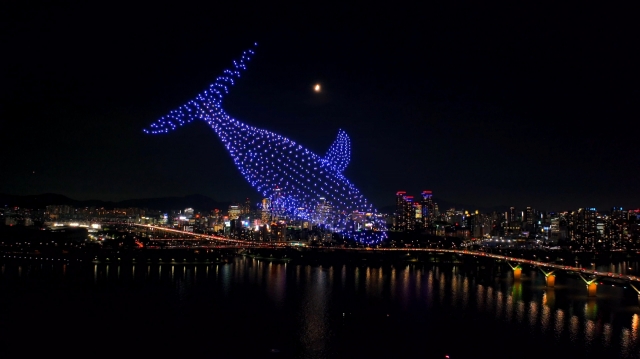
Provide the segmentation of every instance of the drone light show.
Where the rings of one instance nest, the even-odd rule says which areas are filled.
[[[220,138],[243,176],[257,191],[277,205],[284,215],[291,219],[305,220],[364,244],[377,244],[387,237],[384,220],[377,216],[377,212],[358,190],[343,174],[351,155],[349,136],[342,130],[338,130],[337,137],[324,156],[320,156],[291,140],[272,132],[245,124],[229,116],[222,108],[222,99],[244,70],[254,51],[250,49],[244,52],[239,60],[233,62],[233,68],[225,70],[208,88],[194,99],[153,123],[143,132],[153,134],[166,133],[196,119],[206,121]],[[366,216],[366,226],[360,225]]]

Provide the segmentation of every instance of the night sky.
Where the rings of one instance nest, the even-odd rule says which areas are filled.
[[[244,180],[214,132],[202,121],[164,135],[145,135],[141,130],[201,92],[246,49],[257,43],[256,54],[243,76],[222,103],[227,112],[240,121],[284,135],[323,156],[341,128],[351,137],[352,159],[344,174],[378,207],[393,204],[396,191],[403,190],[417,197],[426,188],[443,200],[468,206],[529,206],[546,211],[582,208],[640,207],[638,156],[638,22],[631,4],[516,5],[493,6],[459,3],[445,7],[375,7],[274,7],[185,5],[135,7],[115,2],[61,5],[7,2],[0,5],[0,143],[2,147],[0,193],[19,194],[59,193],[75,199],[113,200],[203,194],[220,201],[260,200],[260,195]],[[312,91],[317,82],[322,86],[322,93]]]

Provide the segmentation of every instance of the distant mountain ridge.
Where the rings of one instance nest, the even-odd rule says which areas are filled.
[[[44,208],[49,205],[68,205],[76,208],[87,207],[93,207],[110,209],[117,208],[131,208],[129,207],[163,211],[178,210],[188,208],[193,208],[200,211],[208,211],[216,209],[226,210],[230,203],[228,202],[219,202],[206,196],[198,194],[189,195],[181,197],[165,197],[153,198],[131,199],[120,201],[84,200],[75,200],[60,194],[48,193],[36,195],[18,195],[0,194],[0,206],[17,207],[33,209],[37,209]]]

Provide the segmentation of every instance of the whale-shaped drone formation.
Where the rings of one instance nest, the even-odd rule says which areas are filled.
[[[312,221],[318,218],[318,212],[323,212],[323,222],[326,228],[362,243],[372,244],[379,243],[387,237],[385,222],[375,215],[376,211],[358,190],[343,174],[350,160],[350,139],[343,130],[339,130],[337,137],[324,156],[318,155],[289,139],[269,131],[244,124],[226,114],[221,105],[224,95],[228,93],[228,87],[234,84],[234,79],[239,78],[254,51],[251,49],[244,52],[239,61],[233,61],[233,68],[225,70],[208,89],[189,102],[151,124],[149,129],[145,129],[144,133],[166,133],[196,119],[206,121],[220,138],[242,174],[251,185],[265,197],[276,201],[282,214],[294,218]],[[370,226],[363,230],[355,230],[354,215],[362,217],[362,213],[373,213],[370,219]]]

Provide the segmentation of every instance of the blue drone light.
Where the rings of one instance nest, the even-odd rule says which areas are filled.
[[[372,206],[342,173],[350,161],[350,140],[345,131],[339,129],[337,137],[323,158],[291,140],[275,133],[247,125],[232,118],[221,107],[222,100],[235,78],[239,78],[242,70],[246,70],[246,63],[255,52],[251,49],[244,52],[239,61],[234,61],[232,70],[225,70],[208,89],[189,102],[156,121],[143,132],[153,134],[166,133],[196,119],[204,120],[210,125],[222,141],[240,171],[249,183],[265,197],[272,198],[277,194],[284,214],[293,218],[312,221],[316,218],[320,205],[323,209],[330,208],[323,220],[327,227],[361,243],[370,244],[379,243],[387,237],[385,224]],[[366,230],[355,230],[354,218],[370,213],[369,220],[370,227]],[[320,198],[324,199],[321,205]]]

